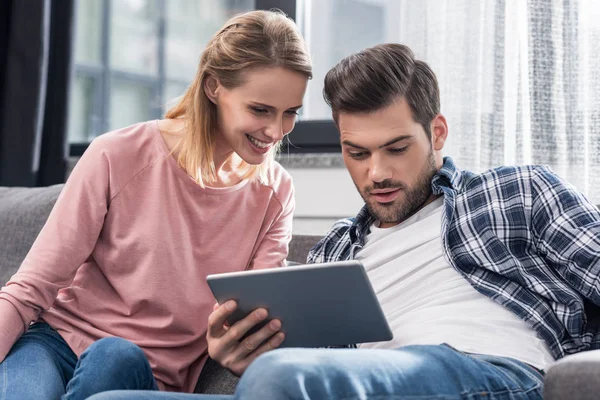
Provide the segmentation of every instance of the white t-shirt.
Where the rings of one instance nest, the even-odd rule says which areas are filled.
[[[440,197],[400,224],[390,228],[382,229],[374,225],[366,238],[365,245],[356,258],[362,261],[387,319],[394,334],[393,341],[361,344],[359,348],[396,348],[408,345],[446,343],[460,351],[509,357],[517,359],[542,370],[555,360],[546,344],[528,324],[508,309],[475,290],[462,275],[453,268],[445,258],[441,238],[441,227],[444,197]]]

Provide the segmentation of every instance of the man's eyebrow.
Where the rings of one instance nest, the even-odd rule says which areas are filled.
[[[342,140],[342,144],[359,149],[361,149],[365,150],[367,149],[363,147],[353,143],[352,142],[348,140],[344,140],[343,142]]]
[[[412,138],[412,136],[410,135],[402,135],[392,139],[384,144],[379,146],[379,148],[383,148],[396,143],[400,141],[405,140]],[[341,143],[349,146],[354,147],[354,148],[366,150],[366,148],[362,146],[355,144],[348,140],[345,140]]]
[[[400,141],[412,138],[412,136],[410,135],[401,135],[387,142],[380,146],[379,147],[379,148],[383,148],[396,143]]]

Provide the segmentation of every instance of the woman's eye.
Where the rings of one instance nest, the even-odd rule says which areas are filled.
[[[254,107],[252,107],[251,110],[257,114],[264,114],[268,113],[268,110],[264,108]]]
[[[290,115],[294,115],[296,116],[298,115],[298,111],[296,110],[290,110],[285,112]]]

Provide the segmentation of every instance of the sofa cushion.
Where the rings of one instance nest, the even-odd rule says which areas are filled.
[[[226,369],[220,366],[221,365],[209,358],[204,366],[195,388],[194,393],[211,394],[233,394],[234,392],[239,378],[234,375]]]
[[[0,187],[0,236],[0,286],[4,285],[19,267],[44,224],[61,190],[63,185],[56,185],[42,188],[14,188]]]
[[[547,371],[545,376],[544,391],[543,399],[547,400],[594,400],[599,398],[600,394],[600,350],[592,350],[579,353],[565,357],[554,364]]]
[[[287,260],[290,261],[301,264],[305,264],[307,257],[308,253],[311,249],[322,237],[317,235],[294,235],[291,240],[289,252]]]

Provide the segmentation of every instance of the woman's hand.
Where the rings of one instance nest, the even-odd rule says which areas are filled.
[[[237,306],[236,302],[231,300],[221,305],[215,304],[213,311],[209,316],[207,334],[208,350],[209,356],[236,375],[240,376],[255,358],[260,355],[279,346],[285,338],[284,332],[278,332],[281,327],[281,322],[275,319],[271,321],[256,332],[242,339],[249,330],[267,318],[268,314],[267,310],[263,308],[257,309],[230,327],[225,320],[233,313]]]

